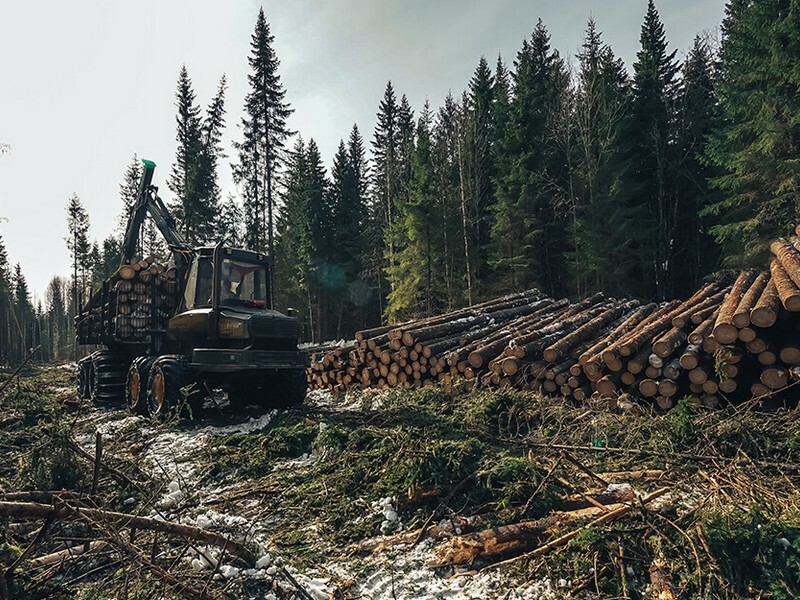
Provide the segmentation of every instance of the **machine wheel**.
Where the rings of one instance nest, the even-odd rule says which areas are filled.
[[[286,408],[300,405],[304,402],[307,392],[307,381],[305,369],[292,369],[290,370],[282,370],[266,380],[267,386],[262,391],[261,396],[268,406],[278,408]]]
[[[186,405],[191,406],[193,410],[197,410],[203,397],[196,389],[186,397],[183,390],[189,387],[193,382],[192,374],[185,358],[179,355],[167,355],[159,357],[152,363],[148,379],[147,393],[147,400],[150,414],[153,418],[162,419],[177,415]]]
[[[125,386],[125,395],[126,403],[131,412],[138,415],[148,416],[149,412],[148,406],[147,393],[148,377],[154,358],[145,356],[140,356],[133,360],[128,370]]]
[[[86,400],[91,399],[92,366],[92,355],[88,355],[77,362],[78,371],[77,394],[79,399]]]
[[[91,387],[90,392],[92,400],[96,402],[112,402],[124,400],[125,395],[125,381],[128,364],[124,356],[107,351],[98,351],[91,355]]]

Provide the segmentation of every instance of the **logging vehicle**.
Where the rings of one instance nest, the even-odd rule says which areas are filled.
[[[221,242],[212,247],[190,248],[152,183],[155,164],[146,159],[136,201],[131,211],[124,236],[121,267],[92,294],[76,318],[78,344],[102,348],[78,361],[78,393],[82,398],[107,402],[124,400],[133,413],[162,417],[188,406],[198,411],[210,390],[223,388],[233,405],[249,402],[268,407],[283,407],[302,403],[306,394],[306,355],[297,348],[302,328],[290,309],[287,316],[273,309],[269,258],[262,253],[225,247]],[[134,260],[143,222],[148,214],[170,247],[171,259],[166,267],[150,259]]]

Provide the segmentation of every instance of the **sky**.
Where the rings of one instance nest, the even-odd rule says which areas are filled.
[[[172,197],[165,183],[176,152],[174,90],[181,65],[186,64],[200,105],[207,107],[223,73],[227,79],[227,124],[223,140],[229,157],[222,162],[219,177],[224,196],[235,191],[230,172],[247,86],[249,44],[259,8],[263,6],[281,64],[279,72],[294,112],[288,124],[307,140],[314,137],[329,167],[338,143],[356,123],[368,143],[372,137],[376,111],[388,79],[419,110],[427,98],[435,110],[450,91],[460,96],[483,54],[493,66],[499,53],[510,66],[523,39],[529,36],[540,17],[550,32],[552,46],[574,61],[588,18],[593,15],[604,38],[630,69],[637,51],[647,0],[265,0],[141,0],[134,2],[99,0],[0,0],[0,142],[11,146],[0,158],[0,232],[12,263],[18,262],[37,298],[41,298],[52,276],[69,274],[69,259],[65,245],[67,200],[76,193],[90,214],[92,238],[101,241],[114,230],[120,213],[119,184],[134,154],[157,162],[155,180],[165,201]],[[698,32],[716,32],[724,14],[725,0],[656,0],[669,43],[682,59]]]

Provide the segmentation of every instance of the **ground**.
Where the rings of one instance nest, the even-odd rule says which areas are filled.
[[[577,597],[645,597],[665,588],[676,597],[795,597],[800,591],[800,518],[798,512],[800,429],[793,407],[748,404],[711,411],[681,403],[667,414],[628,401],[610,406],[578,406],[533,394],[468,389],[310,394],[304,407],[282,411],[252,407],[234,412],[220,393],[202,413],[159,424],[112,406],[93,406],[74,400],[72,368],[35,367],[0,396],[4,416],[0,444],[4,459],[0,479],[7,500],[45,500],[71,506],[92,506],[202,528],[243,543],[254,555],[250,565],[217,545],[92,522],[68,521],[53,524],[38,536],[42,520],[17,520],[0,525],[5,542],[0,557],[8,567],[30,546],[29,559],[98,539],[107,544],[89,555],[47,565],[22,561],[8,574],[9,597],[154,598],[192,597],[188,589],[207,598],[518,599]],[[504,534],[512,541],[504,553],[476,552],[475,539],[496,541]],[[613,492],[632,493],[633,503],[598,506],[598,500]],[[102,444],[101,469],[93,495],[93,461],[98,433]],[[547,526],[531,540],[518,525]],[[661,496],[642,505],[653,492]]]

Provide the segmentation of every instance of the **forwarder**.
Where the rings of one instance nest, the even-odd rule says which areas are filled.
[[[155,164],[146,159],[136,201],[127,224],[123,246],[122,267],[94,293],[77,318],[78,344],[104,347],[79,361],[78,395],[94,401],[125,401],[134,413],[162,418],[187,406],[198,411],[211,389],[224,389],[232,404],[254,403],[266,407],[285,407],[302,403],[306,394],[306,355],[297,349],[302,329],[290,308],[287,316],[273,309],[269,258],[262,253],[224,247],[221,242],[213,247],[189,248],[152,183]],[[133,262],[141,228],[147,212],[166,241],[173,256],[165,276],[156,271],[143,282],[130,283],[141,263]],[[132,315],[129,297],[135,297],[138,307]],[[133,334],[129,323],[138,325]]]

